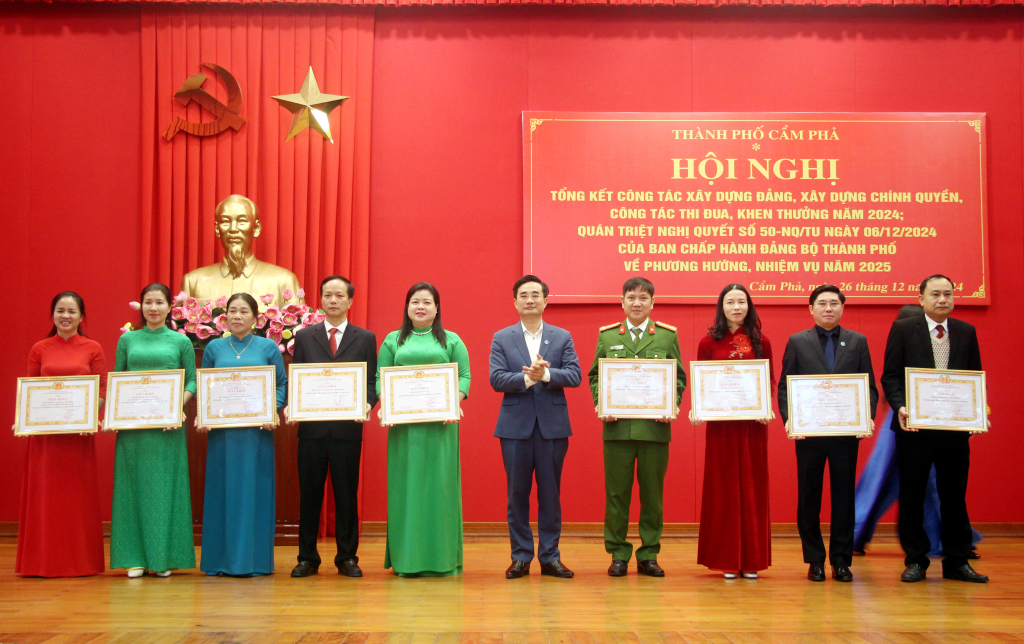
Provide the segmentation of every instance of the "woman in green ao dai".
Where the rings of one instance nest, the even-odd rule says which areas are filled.
[[[402,577],[455,575],[462,572],[463,550],[459,424],[432,422],[395,425],[389,427],[387,472],[388,486],[388,519],[385,567]],[[467,397],[470,384],[469,358],[465,345],[455,333],[442,329],[439,292],[431,284],[422,282],[414,285],[408,290],[402,327],[386,336],[379,352],[378,367],[407,366],[458,363],[460,401]],[[381,376],[378,368],[377,393],[381,391]]]

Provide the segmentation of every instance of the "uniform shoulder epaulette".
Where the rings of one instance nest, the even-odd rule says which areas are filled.
[[[655,325],[659,326],[666,329],[676,332],[677,331],[677,327],[659,321],[655,321]]]
[[[599,332],[602,332],[609,329],[620,326],[622,322],[618,322],[606,325],[599,328]]]

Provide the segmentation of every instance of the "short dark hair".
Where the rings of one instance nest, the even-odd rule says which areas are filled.
[[[814,289],[810,295],[809,304],[813,306],[818,297],[823,293],[830,292],[837,294],[842,305],[845,304],[845,296],[838,287],[830,284],[823,284]]]
[[[243,300],[249,307],[253,315],[257,317],[260,313],[258,304],[255,298],[250,294],[243,292],[238,292],[231,295],[228,299],[225,305],[225,311],[229,308],[232,302],[239,299]]]
[[[346,284],[346,288],[349,299],[353,298],[354,294],[354,287],[350,281],[347,278],[340,275],[332,275],[323,279],[320,285],[320,293],[322,297],[324,286],[329,282],[335,280],[341,280]]]
[[[518,292],[521,286],[528,283],[536,283],[540,284],[544,298],[547,298],[549,294],[549,287],[539,278],[532,274],[528,274],[518,279],[513,286],[513,292],[514,298],[518,298]]]
[[[639,289],[653,297],[655,293],[655,288],[652,282],[645,278],[640,276],[628,279],[623,286],[623,296],[625,296],[628,292]]]
[[[921,283],[919,291],[922,295],[927,287],[928,282],[937,279],[943,279],[948,280],[955,291],[956,283],[950,278],[944,275],[940,274],[935,274],[925,278]]]
[[[896,319],[899,320],[914,317],[919,317],[924,315],[924,311],[923,307],[917,304],[909,304],[903,306],[899,311]]]

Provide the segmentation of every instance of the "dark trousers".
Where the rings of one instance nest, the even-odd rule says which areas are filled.
[[[535,424],[531,437],[524,440],[500,438],[503,461],[507,477],[508,499],[507,515],[513,560],[529,562],[534,559],[534,543],[530,520],[530,497],[534,475],[537,482],[539,543],[538,559],[543,564],[560,559],[559,542],[561,527],[560,482],[563,465],[568,446],[568,438],[546,439],[542,437],[539,426]]]
[[[814,437],[794,441],[797,460],[798,486],[798,499],[797,520],[805,563],[825,563],[826,553],[820,526],[820,517],[824,472],[827,461],[829,469],[831,504],[831,520],[828,560],[832,566],[842,565],[849,566],[852,562],[856,513],[855,508],[855,495],[856,475],[859,441],[856,437],[843,436],[839,437]]]
[[[927,555],[932,546],[924,527],[924,506],[929,475],[933,463],[936,471],[936,483],[940,506],[941,526],[940,531],[944,554],[943,568],[955,568],[967,563],[967,556],[970,545],[970,527],[965,498],[967,489],[970,460],[969,434],[963,432],[939,430],[922,430],[918,432],[896,432],[900,484],[898,525],[901,544],[906,554],[905,565],[916,563],[927,569],[930,562]]]
[[[325,485],[329,469],[333,488],[336,512],[335,528],[337,549],[335,564],[340,566],[342,561],[357,557],[359,530],[357,503],[360,459],[362,442],[325,437],[316,439],[299,439],[297,459],[300,493],[299,550],[298,560],[320,565],[321,561],[316,545],[325,491]]]

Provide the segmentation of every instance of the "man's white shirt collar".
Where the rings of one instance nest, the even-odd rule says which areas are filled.
[[[338,329],[336,336],[337,336],[339,341],[347,328],[348,322],[347,317],[339,326],[335,326],[326,320],[324,320],[325,330],[328,336],[328,339],[330,339],[330,330],[334,328]]]
[[[929,329],[930,334],[934,333],[936,327],[943,326],[944,334],[948,334],[949,330],[948,323],[948,319],[940,323],[933,320],[925,313],[925,316]]]
[[[645,332],[650,320],[648,317],[642,324],[638,326],[634,326],[632,323],[627,320],[627,324],[629,328],[630,333],[632,333],[633,329],[639,329],[643,332]]]
[[[537,333],[531,333],[527,328],[525,324],[521,320],[521,326],[525,336],[533,338],[538,338],[542,336],[544,326],[542,321]]]

